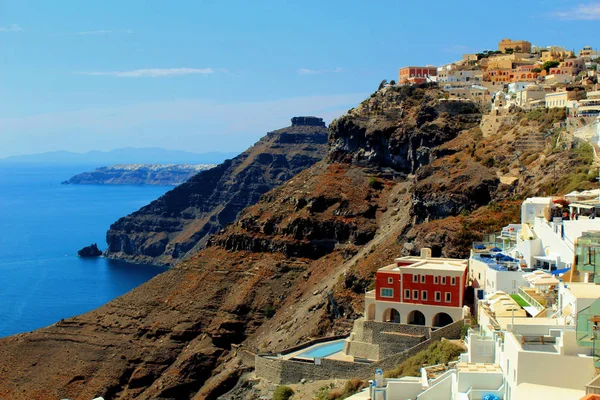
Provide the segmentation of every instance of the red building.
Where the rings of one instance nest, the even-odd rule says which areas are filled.
[[[463,301],[464,293],[467,282],[468,264],[467,260],[431,257],[431,249],[421,249],[421,257],[407,257],[397,258],[393,264],[379,269],[376,274],[376,290],[367,293],[365,304],[367,320],[371,320],[423,325],[441,326],[463,318]]]
[[[433,77],[437,75],[437,68],[432,66],[414,67],[416,66],[407,66],[399,69],[399,75],[398,84],[411,84],[426,83],[429,77]]]

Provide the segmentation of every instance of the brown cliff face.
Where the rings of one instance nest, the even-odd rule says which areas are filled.
[[[249,149],[238,156],[207,171],[201,172],[140,210],[120,219],[112,225],[107,233],[107,256],[147,263],[171,265],[205,247],[209,235],[215,233],[234,220],[242,209],[257,202],[261,195],[284,182],[321,159],[326,155],[327,129],[322,119],[313,117],[293,117],[291,126],[269,133]]]
[[[510,197],[549,191],[548,170],[557,164],[558,181],[575,168],[588,168],[580,149],[556,147],[556,137],[548,138],[546,151],[517,160],[510,158],[514,135],[526,127],[518,124],[499,135],[483,139],[478,127],[479,113],[470,105],[440,104],[441,93],[434,89],[419,87],[381,91],[330,126],[331,155],[269,192],[210,240],[209,247],[125,295],[96,310],[37,331],[0,340],[0,398],[22,399],[91,398],[101,395],[108,399],[216,399],[231,388],[245,369],[234,344],[256,351],[276,351],[312,336],[349,330],[352,318],[363,311],[362,293],[370,284],[375,269],[402,253],[417,252],[420,245],[432,246],[437,253],[465,257],[465,244],[487,230],[515,220],[519,202]],[[240,385],[240,390],[252,398],[251,384]],[[510,173],[517,177],[511,185],[501,183]],[[520,162],[524,163],[529,174],[519,174]],[[535,121],[528,121],[528,129],[539,129]]]

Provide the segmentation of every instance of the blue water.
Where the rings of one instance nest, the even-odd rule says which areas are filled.
[[[345,340],[338,340],[322,344],[315,345],[308,350],[300,354],[299,353],[299,357],[313,358],[318,357],[326,357],[332,354],[342,351],[344,348],[344,344]]]
[[[160,267],[133,264],[101,258],[83,259],[77,257],[77,249],[96,242],[101,250],[106,249],[105,234],[111,223],[146,204],[166,192],[171,187],[143,186],[115,186],[59,185],[63,181],[77,173],[89,170],[89,166],[68,167],[36,166],[12,166],[0,165],[0,337],[44,327],[64,318],[76,315],[96,308],[136,287],[164,270]]]

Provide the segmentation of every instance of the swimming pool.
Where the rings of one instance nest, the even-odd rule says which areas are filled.
[[[298,357],[312,358],[321,357],[319,358],[325,357],[343,350],[345,339],[319,344],[312,346],[305,351],[298,355]]]

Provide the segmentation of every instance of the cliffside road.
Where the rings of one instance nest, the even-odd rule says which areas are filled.
[[[115,222],[107,233],[107,257],[133,260],[137,262],[171,265],[205,247],[209,235],[216,233],[227,224],[234,221],[242,209],[257,202],[263,194],[286,181],[323,158],[326,154],[327,140],[327,129],[322,119],[313,117],[294,117],[291,126],[269,133],[248,150],[216,167],[199,173],[186,182],[140,210]]]
[[[549,140],[547,151],[514,160],[512,156],[515,135],[548,128],[521,115],[517,124],[500,128],[500,133],[484,138],[479,127],[481,112],[470,102],[440,103],[443,93],[431,87],[395,87],[378,92],[332,124],[329,129],[330,151],[325,158],[256,198],[256,203],[231,217],[236,219],[212,236],[205,249],[136,289],[98,309],[33,332],[0,339],[0,398],[21,399],[93,398],[118,399],[256,399],[255,382],[239,378],[251,367],[253,358],[243,351],[276,352],[316,336],[347,333],[353,320],[364,311],[363,295],[377,268],[403,254],[414,254],[423,246],[431,247],[435,256],[466,257],[473,240],[518,220],[519,206],[513,196],[543,194],[553,182],[573,184],[568,174],[578,168],[589,168],[586,159],[573,150],[554,149]],[[164,238],[164,248],[183,232],[181,221],[205,211],[218,218],[227,205],[210,212],[220,199],[229,199],[256,176],[251,170],[273,175],[282,150],[293,139],[283,132],[271,133],[238,160],[207,171],[137,213],[115,224],[110,237],[117,249],[125,249],[128,242],[137,249]],[[519,170],[522,161],[528,174],[515,174],[519,178],[512,185],[501,184],[499,176]],[[544,116],[552,124],[555,116],[549,111]],[[206,195],[196,187],[211,187]],[[292,128],[310,129],[314,126],[297,125]],[[220,189],[229,196],[219,199]],[[556,178],[550,173],[556,164]]]
[[[175,186],[181,184],[200,172],[215,167],[215,164],[186,165],[168,164],[120,164],[112,166],[101,167],[89,172],[80,173],[61,183],[64,184],[82,184],[105,185],[162,185]]]

